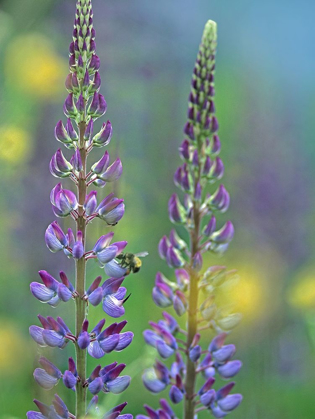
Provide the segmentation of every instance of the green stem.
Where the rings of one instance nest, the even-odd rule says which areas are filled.
[[[197,271],[193,267],[193,256],[197,253],[199,244],[200,215],[199,214],[199,206],[196,202],[194,205],[194,228],[191,232],[191,250],[190,273],[190,283],[188,319],[187,349],[189,350],[189,348],[197,331],[197,319],[198,297],[198,286],[199,276]],[[186,391],[185,398],[185,408],[184,419],[194,419],[194,414],[195,404],[194,399],[196,376],[196,370],[195,365],[187,355],[186,372],[186,378],[185,387]]]
[[[79,215],[77,221],[77,231],[81,231],[83,243],[85,244],[86,228],[86,221],[83,214],[84,214],[83,206],[86,198],[87,187],[85,178],[86,174],[86,161],[87,155],[83,137],[87,123],[83,122],[79,124],[80,134],[80,151],[83,167],[82,171],[80,173],[78,184],[78,199],[79,207],[78,211]],[[85,292],[86,270],[86,262],[85,257],[83,257],[76,261],[76,271],[75,275],[76,279],[76,289],[78,296],[76,299],[76,336],[78,336],[81,330],[83,321],[85,320],[86,312],[86,303],[82,298]],[[86,379],[86,350],[81,350],[77,344],[76,347],[76,362],[79,379],[76,386],[76,419],[82,419],[85,417],[86,409],[86,389],[83,385]]]
[[[188,306],[188,333],[186,341],[188,352],[197,331],[198,296],[199,294],[198,283],[200,278],[197,270],[193,266],[194,256],[199,250],[200,226],[201,222],[200,205],[196,200],[194,200],[193,209],[193,227],[190,232],[190,242],[191,252],[189,268],[190,280]],[[188,354],[187,354],[185,387],[186,391],[185,398],[184,419],[194,419],[195,413],[195,403],[194,399],[196,379],[196,367],[195,363],[191,361]],[[200,164],[196,174],[195,172],[194,191],[196,191],[197,183],[200,182],[201,174]],[[197,140],[199,155],[202,153],[202,143],[199,137]]]

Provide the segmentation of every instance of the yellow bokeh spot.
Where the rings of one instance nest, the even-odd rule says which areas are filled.
[[[8,373],[12,374],[13,373],[20,374],[16,366],[17,361],[24,359],[25,361],[25,348],[26,344],[20,336],[19,336],[16,325],[5,320],[1,318],[1,334],[0,357],[0,373],[4,374]],[[19,369],[22,364],[19,361]]]
[[[315,267],[307,268],[302,271],[298,273],[292,287],[288,290],[287,298],[288,302],[294,307],[304,309],[315,309]]]
[[[29,34],[15,39],[8,47],[5,57],[5,76],[7,81],[16,88],[25,92],[37,98],[46,99],[52,99],[59,98],[64,92],[64,82],[67,71],[67,65],[64,59],[58,56],[49,40],[41,35],[35,34]]]
[[[17,163],[21,161],[26,159],[31,149],[30,145],[30,137],[28,133],[22,129],[18,127],[14,126],[2,126],[0,129],[0,159],[6,161],[10,163]]]
[[[215,293],[216,297],[216,302],[219,308],[220,308],[227,313],[242,313],[244,320],[251,321],[261,316],[265,309],[265,302],[266,298],[264,284],[265,283],[263,275],[254,267],[250,265],[241,265],[236,269],[240,279],[235,279],[228,281],[220,287],[217,288]]]

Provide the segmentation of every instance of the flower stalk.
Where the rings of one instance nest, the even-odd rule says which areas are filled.
[[[64,112],[67,118],[66,125],[60,120],[55,129],[55,138],[75,154],[68,160],[59,148],[50,161],[50,170],[52,175],[61,179],[68,178],[74,185],[76,192],[66,189],[59,182],[52,190],[50,196],[53,211],[56,216],[62,218],[70,216],[75,222],[76,227],[74,233],[71,228],[65,233],[57,221],[50,224],[45,232],[45,241],[49,250],[53,252],[63,251],[66,256],[74,260],[74,286],[64,271],[59,273],[60,281],[45,271],[38,272],[43,283],[32,282],[30,287],[33,295],[40,301],[55,308],[59,303],[74,300],[75,308],[75,329],[73,333],[62,318],[37,316],[41,324],[30,326],[30,334],[34,341],[42,347],[57,347],[62,349],[70,343],[74,345],[75,359],[69,357],[69,368],[63,372],[45,358],[40,358],[39,362],[42,367],[34,370],[34,378],[43,388],[49,390],[62,381],[65,387],[75,392],[75,413],[71,413],[60,397],[56,395],[50,407],[34,399],[39,412],[29,411],[26,416],[30,419],[70,418],[83,419],[97,408],[99,392],[118,394],[122,392],[129,386],[130,377],[121,374],[127,365],[115,362],[103,367],[99,364],[89,375],[87,371],[87,355],[100,360],[104,355],[115,351],[120,352],[132,343],[133,333],[123,331],[127,321],[115,322],[104,327],[108,319],[101,319],[95,327],[89,330],[88,307],[101,305],[107,316],[116,320],[124,315],[127,289],[122,285],[126,277],[131,271],[124,261],[126,241],[112,243],[114,232],[100,236],[92,250],[86,250],[87,225],[98,217],[107,226],[114,227],[124,215],[125,208],[123,199],[117,199],[112,192],[98,203],[96,190],[87,191],[91,185],[102,188],[119,179],[122,173],[122,164],[119,157],[110,165],[110,156],[107,150],[101,158],[88,169],[88,156],[92,149],[104,147],[111,143],[112,127],[110,121],[105,122],[98,133],[94,133],[94,122],[106,113],[107,104],[103,96],[99,93],[101,82],[99,73],[100,61],[96,52],[92,5],[91,0],[78,0],[69,60],[70,72],[66,80],[67,97],[64,104]],[[102,284],[102,276],[98,277],[87,286],[86,265],[89,259],[97,261],[108,277]],[[105,414],[104,419],[115,418],[132,419],[132,414],[120,414],[128,403],[122,403]],[[88,404],[87,399],[90,392],[92,397]]]
[[[218,122],[215,115],[214,96],[214,77],[217,36],[216,22],[208,21],[205,27],[193,74],[191,91],[189,96],[188,119],[184,129],[185,138],[179,150],[183,163],[175,172],[174,181],[183,193],[182,202],[177,193],[171,196],[168,208],[171,222],[185,228],[190,239],[187,244],[173,228],[169,236],[163,236],[159,244],[159,254],[175,272],[176,282],[170,280],[158,272],[153,293],[153,300],[160,307],[164,308],[172,306],[178,316],[187,315],[187,331],[180,328],[176,319],[167,312],[163,312],[164,319],[156,323],[150,322],[152,329],[143,332],[146,343],[156,348],[161,359],[176,357],[170,368],[158,359],[154,367],[144,372],[143,381],[146,388],[153,393],[158,393],[170,386],[169,397],[172,404],[182,404],[182,419],[195,419],[204,411],[210,411],[215,418],[225,417],[240,404],[243,397],[239,394],[229,394],[235,383],[231,382],[220,389],[214,389],[216,374],[225,379],[230,379],[238,373],[242,365],[240,361],[232,359],[236,347],[232,344],[224,345],[225,340],[239,318],[237,314],[227,313],[215,303],[216,288],[235,277],[235,272],[220,266],[212,266],[205,271],[201,270],[205,253],[221,254],[226,251],[234,233],[233,224],[228,221],[220,230],[216,229],[217,215],[226,211],[229,205],[229,195],[222,183],[212,194],[207,193],[208,189],[222,178],[224,171],[223,161],[218,156],[221,146],[218,134]],[[174,411],[165,399],[160,399],[161,408],[157,410],[145,405],[148,416],[138,414],[137,419],[145,419],[159,417],[170,419],[176,418]],[[202,348],[203,331],[211,332],[215,335],[206,350]]]
[[[82,164],[82,170],[80,171],[77,188],[78,190],[78,216],[76,220],[76,234],[81,230],[83,246],[85,242],[87,220],[84,216],[84,204],[86,200],[87,183],[86,180],[86,167],[87,153],[84,139],[84,135],[86,128],[86,122],[82,121],[79,125],[79,147]],[[76,320],[75,322],[76,336],[79,336],[82,325],[86,317],[86,302],[83,298],[85,293],[86,273],[86,258],[83,256],[75,262],[75,280],[76,288],[79,298],[76,298],[75,304],[76,304],[75,310]],[[76,351],[77,368],[79,377],[81,378],[81,382],[78,381],[76,387],[76,417],[84,417],[86,410],[86,387],[82,386],[86,379],[86,367],[87,355],[85,350],[76,345],[75,349]]]

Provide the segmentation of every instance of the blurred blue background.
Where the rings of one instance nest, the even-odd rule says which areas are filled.
[[[123,397],[129,401],[129,411],[134,414],[141,412],[143,402],[157,406],[157,399],[142,388],[141,371],[153,362],[155,354],[145,348],[141,334],[150,319],[157,320],[161,312],[151,302],[151,292],[156,271],[169,272],[157,253],[157,242],[170,228],[167,213],[167,200],[174,190],[172,178],[179,161],[177,150],[182,140],[192,71],[204,25],[209,18],[218,22],[219,39],[216,70],[216,104],[222,144],[222,157],[226,166],[225,185],[231,193],[231,205],[228,216],[236,226],[236,235],[228,253],[223,259],[208,258],[208,264],[224,264],[239,271],[242,279],[236,288],[227,291],[225,298],[234,303],[244,319],[232,335],[244,364],[235,388],[245,396],[242,404],[232,416],[236,419],[310,419],[315,417],[313,394],[315,383],[315,275],[314,170],[315,90],[314,25],[315,3],[310,0],[271,1],[229,0],[181,0],[150,2],[143,0],[93,0],[98,53],[101,59],[102,92],[108,103],[107,115],[114,127],[114,136],[110,148],[111,155],[119,154],[124,163],[124,174],[117,187],[117,195],[125,198],[126,214],[115,230],[116,238],[128,240],[130,252],[149,251],[141,273],[127,278],[127,286],[132,295],[126,308],[129,328],[135,332],[134,344],[115,358],[128,364],[127,372],[133,376],[133,383]],[[53,135],[55,124],[62,116],[62,106],[65,96],[64,81],[67,74],[67,53],[71,37],[75,6],[75,0],[1,0],[0,5],[0,167],[2,183],[0,198],[0,249],[2,257],[0,291],[0,419],[22,418],[31,407],[34,396],[49,402],[53,393],[41,391],[32,378],[32,372],[40,354],[48,356],[62,369],[73,349],[69,347],[65,353],[37,348],[28,335],[28,325],[35,323],[37,313],[52,314],[53,309],[45,307],[33,299],[29,291],[29,283],[37,279],[37,270],[46,269],[54,276],[63,268],[73,277],[72,263],[48,252],[43,239],[45,228],[54,218],[50,208],[49,193],[56,182],[49,173],[48,166],[51,155],[58,147]],[[105,229],[101,222],[94,222],[89,231],[91,245]],[[58,391],[71,406],[75,396],[61,387]],[[58,307],[58,313],[70,321],[69,304]],[[89,269],[90,280],[99,274],[99,268],[91,262]],[[91,307],[91,319],[102,318],[102,309]],[[110,397],[104,396],[103,409],[112,403]],[[115,359],[110,354],[104,362]]]

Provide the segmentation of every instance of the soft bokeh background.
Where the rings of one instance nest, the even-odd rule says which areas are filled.
[[[115,358],[128,362],[128,372],[134,376],[132,387],[125,393],[130,413],[140,413],[143,402],[157,404],[157,399],[144,390],[141,383],[141,370],[152,362],[154,354],[145,348],[141,335],[149,319],[159,319],[160,311],[151,302],[151,291],[156,270],[168,271],[156,254],[159,237],[170,230],[166,207],[169,196],[174,190],[172,175],[179,162],[177,150],[183,135],[191,73],[204,24],[208,18],[218,21],[219,37],[216,81],[217,107],[226,173],[225,184],[231,192],[231,207],[228,215],[236,225],[236,236],[224,260],[209,258],[208,263],[223,264],[239,270],[242,279],[235,288],[227,290],[227,298],[236,302],[236,309],[243,314],[243,320],[233,333],[239,356],[245,362],[236,387],[245,397],[241,407],[230,417],[246,419],[310,419],[315,417],[314,391],[315,381],[315,280],[314,166],[315,94],[314,23],[315,3],[311,0],[266,0],[262,2],[246,0],[161,0],[157,2],[142,0],[93,0],[98,52],[102,62],[102,91],[108,101],[108,116],[113,124],[115,133],[110,149],[112,155],[119,153],[124,162],[124,175],[118,186],[118,194],[126,199],[127,213],[116,229],[118,238],[128,240],[130,251],[148,250],[150,254],[138,276],[128,276],[127,284],[132,296],[126,308],[130,329],[135,332],[134,344]],[[28,336],[28,326],[35,322],[37,313],[51,313],[52,309],[41,305],[29,293],[29,283],[37,278],[37,270],[46,269],[55,276],[61,268],[73,275],[72,265],[60,255],[51,255],[46,248],[43,239],[45,228],[54,218],[50,209],[49,192],[56,182],[49,174],[48,162],[57,145],[53,135],[54,126],[62,116],[62,105],[66,94],[63,83],[67,72],[67,53],[70,40],[75,0],[1,0],[0,5],[0,169],[1,176],[0,217],[1,283],[0,288],[0,418],[5,419],[23,418],[32,405],[33,396],[49,401],[51,395],[40,390],[33,380],[32,372],[39,354],[49,355],[60,368],[65,368],[66,354],[57,351],[39,350]],[[91,242],[104,231],[101,222],[96,221],[90,229]],[[102,317],[101,308],[91,307],[91,318],[96,320]],[[75,396],[61,387],[59,392],[71,404]],[[92,262],[89,268],[90,279],[100,271]],[[69,303],[57,309],[68,319]]]

